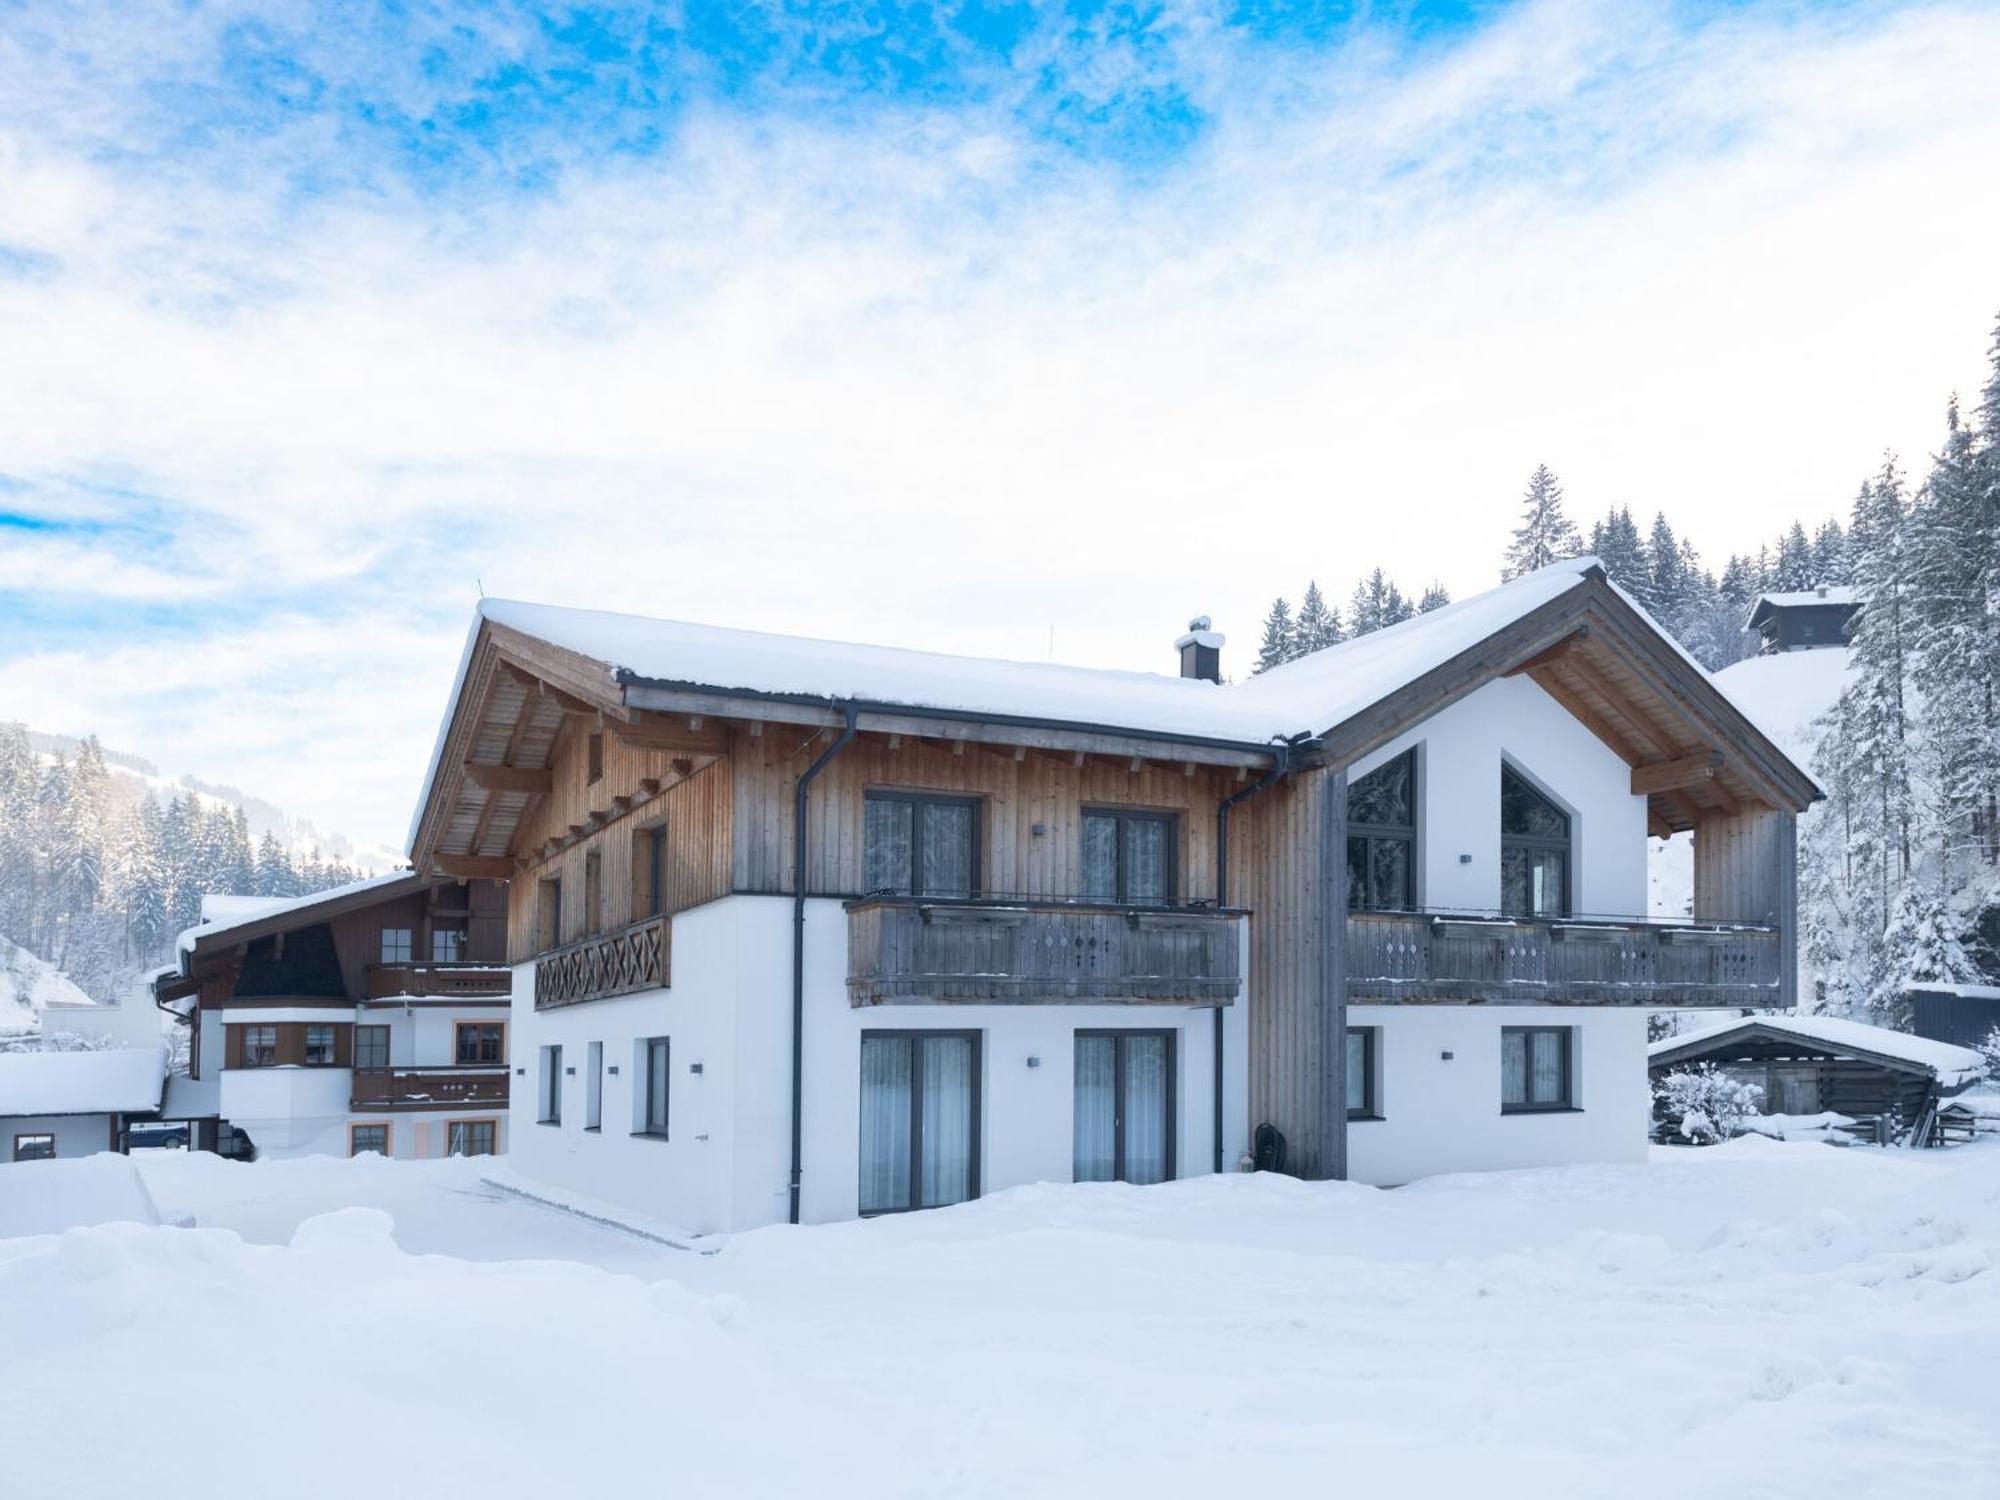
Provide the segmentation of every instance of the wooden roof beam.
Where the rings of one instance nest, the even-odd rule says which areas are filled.
[[[553,772],[545,769],[491,765],[469,761],[464,767],[465,780],[489,792],[517,792],[546,794],[553,789]]]
[[[1632,795],[1649,796],[1657,792],[1695,788],[1712,782],[1724,762],[1722,751],[1712,749],[1705,752],[1665,761],[1633,766],[1630,781]]]
[[[1578,651],[1589,636],[1588,626],[1584,625],[1538,654],[1510,669],[1505,675],[1514,676],[1533,672],[1552,663],[1568,658]]]
[[[606,727],[621,741],[635,748],[697,754],[722,754],[728,749],[728,730],[723,723],[698,716],[672,716],[655,713],[643,713],[635,724],[609,720]]]
[[[467,855],[439,855],[431,863],[437,873],[461,879],[478,878],[504,880],[510,880],[517,872],[511,859],[498,857],[490,858]]]

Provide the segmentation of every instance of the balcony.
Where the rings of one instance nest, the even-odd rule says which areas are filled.
[[[508,995],[511,985],[511,969],[504,964],[459,962],[376,963],[368,966],[368,999],[375,1000],[406,997],[423,998],[488,998]]]
[[[505,1108],[509,1098],[509,1071],[505,1065],[353,1069],[350,1108],[357,1111],[458,1108]]]
[[[1780,930],[1762,924],[1662,923],[1633,918],[1515,919],[1492,914],[1404,911],[1348,913],[1346,953],[1347,991],[1350,1002],[1479,1001],[1501,1004],[1577,1002],[1675,1008],[1772,1006],[1780,1003],[1783,957]]]
[[[671,935],[670,919],[661,915],[542,954],[535,964],[535,1009],[546,1010],[670,985]]]
[[[972,1002],[1055,1003],[1092,1001],[1223,1006],[1233,1002],[1241,989],[1240,912],[1197,907],[1119,907],[1039,900],[946,902],[901,898],[868,898],[848,904],[848,990],[851,1005]]]

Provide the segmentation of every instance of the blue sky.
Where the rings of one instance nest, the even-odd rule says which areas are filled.
[[[1246,647],[1268,597],[1314,577],[1337,594],[1377,561],[1410,586],[1484,587],[1527,471],[1549,461],[1585,518],[1615,503],[1670,510],[1712,555],[1844,504],[1885,443],[1918,455],[1935,440],[1947,391],[1974,382],[2000,292],[1990,163],[1999,157],[2000,6],[1515,2],[1511,4],[225,5],[136,2],[104,7],[0,3],[0,711],[233,782],[366,840],[399,838],[477,589],[822,635],[1162,669],[1177,623],[1204,610]]]

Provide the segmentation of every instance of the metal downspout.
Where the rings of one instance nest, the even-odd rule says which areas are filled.
[[[844,706],[844,728],[838,738],[807,768],[795,785],[792,999],[791,1104],[789,1199],[789,1223],[798,1225],[801,1213],[804,974],[807,862],[807,810],[811,784],[821,771],[850,744],[857,732],[858,708],[851,702]]]
[[[1292,745],[1281,741],[1275,748],[1276,754],[1272,767],[1258,781],[1222,800],[1217,807],[1216,868],[1216,892],[1218,909],[1228,906],[1228,848],[1229,814],[1234,805],[1270,788],[1286,775],[1289,769]],[[1219,1175],[1224,1169],[1223,1127],[1224,1123],[1224,1007],[1217,1006],[1213,1013],[1213,1171]]]

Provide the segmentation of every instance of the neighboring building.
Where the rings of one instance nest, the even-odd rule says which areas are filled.
[[[165,1116],[192,1122],[198,1146],[236,1154],[282,1157],[374,1151],[403,1158],[504,1151],[507,1137],[509,971],[505,965],[505,894],[494,882],[438,880],[403,871],[290,901],[208,897],[205,923],[180,935],[177,965],[154,980],[155,999],[191,1028],[189,1072],[171,1082]]]
[[[1182,638],[1183,678],[949,657],[491,600],[479,605],[411,832],[414,868],[440,877],[508,880],[515,1075],[512,1152],[521,1171],[700,1231],[945,1204],[1032,1180],[1175,1177],[1235,1168],[1261,1123],[1277,1128],[1297,1173],[1391,1184],[1441,1171],[1639,1157],[1647,1135],[1645,1012],[1651,1007],[1792,1005],[1796,971],[1794,819],[1819,790],[1586,558],[1223,688],[1213,631]],[[1645,920],[1647,836],[1694,830],[1694,919],[1664,926]]]
[[[1975,1049],[2000,1030],[2000,987],[1977,984],[1927,984],[1908,988],[1905,992],[1910,1001],[1913,1029],[1919,1037]]]
[[[1674,1069],[1707,1063],[1762,1090],[1762,1112],[1806,1117],[1831,1112],[1853,1120],[1859,1133],[1885,1142],[1912,1137],[1920,1144],[1932,1144],[1938,1104],[1970,1088],[1984,1076],[1983,1060],[1977,1052],[1869,1024],[1825,1016],[1755,1015],[1658,1041],[1648,1048],[1648,1067],[1656,1083]]]
[[[161,1106],[166,1065],[166,1049],[156,1046],[82,1051],[0,1050],[0,1162],[69,1158],[125,1149],[124,1137],[132,1116],[154,1116]]]
[[[1746,625],[1761,636],[1760,652],[1769,653],[1848,646],[1851,620],[1861,607],[1857,590],[1848,586],[1821,586],[1808,591],[1766,593],[1759,596]]]

